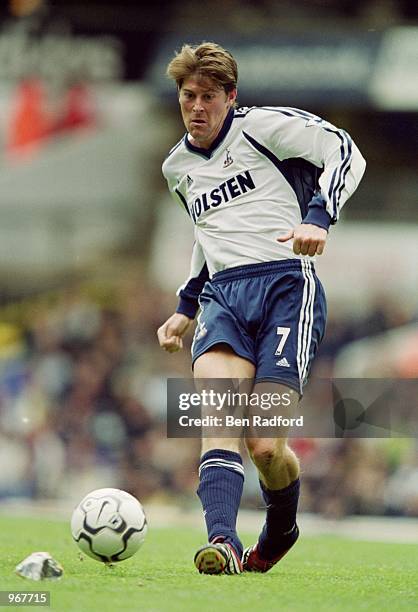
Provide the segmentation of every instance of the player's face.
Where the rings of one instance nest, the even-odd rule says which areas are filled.
[[[226,93],[224,89],[219,87],[210,78],[201,78],[192,76],[184,81],[179,93],[179,99],[182,116],[185,126],[192,138],[192,143],[203,148],[209,148],[212,143],[218,134],[227,115],[236,98],[236,90]]]

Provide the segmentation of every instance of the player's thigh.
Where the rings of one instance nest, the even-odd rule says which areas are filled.
[[[194,373],[196,389],[201,393],[203,391],[214,392],[214,398],[219,394],[230,397],[232,391],[236,390],[239,382],[241,392],[250,393],[252,389],[255,367],[251,362],[237,355],[228,344],[217,344],[196,359],[194,366]],[[220,426],[214,427],[202,428],[202,454],[214,449],[221,449],[239,452],[240,442],[242,431],[235,427],[232,431]],[[202,407],[202,416],[210,416],[224,418],[225,414],[234,410],[234,406],[226,401],[220,411],[218,405]]]
[[[194,377],[197,379],[249,379],[253,380],[255,373],[255,365],[248,360],[236,354],[234,350],[227,343],[220,343],[211,347],[204,353],[197,358],[194,364]]]

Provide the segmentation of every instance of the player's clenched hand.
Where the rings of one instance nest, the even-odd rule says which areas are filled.
[[[171,353],[175,352],[183,348],[183,342],[182,338],[192,323],[192,319],[180,313],[174,313],[157,331],[158,340],[161,347],[165,350]]]
[[[312,224],[300,224],[290,231],[285,235],[278,238],[277,241],[283,243],[293,238],[293,252],[297,255],[306,255],[313,256],[322,254],[324,249],[328,233],[327,230]]]

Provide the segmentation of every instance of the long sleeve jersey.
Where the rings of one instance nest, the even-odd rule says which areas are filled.
[[[179,290],[180,301],[177,311],[193,318],[198,308],[198,298],[205,282],[216,272],[236,266],[286,259],[301,259],[305,257],[293,254],[291,241],[279,244],[276,239],[301,223],[311,223],[326,229],[337,221],[342,207],[358,186],[365,169],[365,162],[359,150],[346,132],[308,112],[288,107],[254,107],[230,110],[218,135],[208,150],[192,145],[188,134],[172,149],[163,164],[163,173],[173,196],[184,208],[195,225],[195,236],[189,277]]]

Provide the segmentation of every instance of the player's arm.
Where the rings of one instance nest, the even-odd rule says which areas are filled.
[[[193,246],[189,279],[178,289],[179,302],[176,311],[157,331],[158,340],[161,347],[168,352],[175,352],[183,348],[183,337],[191,326],[199,307],[199,296],[209,275],[204,255],[199,243],[196,241]],[[182,192],[180,187],[182,172],[170,166],[173,157],[169,156],[163,164],[163,174],[167,181],[169,190],[173,198],[186,212],[191,217],[186,194]],[[172,151],[176,151],[176,146]]]
[[[261,121],[265,124],[269,121],[269,131],[263,127],[267,145],[282,159],[304,158],[323,170],[319,178],[319,190],[308,205],[308,212],[300,224],[278,239],[281,243],[293,238],[293,249],[296,254],[309,255],[321,254],[324,249],[329,226],[337,222],[342,207],[358,186],[365,169],[365,161],[356,145],[346,132],[307,112],[289,108],[278,108],[264,113],[264,118],[260,114]]]
[[[321,255],[324,249],[329,226],[337,222],[342,207],[358,186],[365,169],[365,161],[351,137],[344,131],[317,117],[313,116],[309,118],[303,117],[293,117],[291,121],[292,127],[283,136],[282,144],[291,156],[302,156],[316,165],[320,165],[324,168],[319,178],[320,193],[316,194],[309,204],[307,214],[300,225],[278,240],[282,242],[293,238],[293,249],[296,254],[309,255]]]
[[[309,204],[308,213],[303,221],[328,229],[329,225],[337,222],[341,209],[350,196],[354,193],[363,175],[366,163],[358,148],[348,133],[315,116],[296,109],[289,109],[288,113],[294,113],[294,116],[286,116],[280,131],[276,135],[275,146],[280,149],[282,159],[300,157],[309,161],[322,170],[319,179],[320,191],[316,193]]]
[[[165,350],[169,352],[175,352],[183,348],[183,337],[190,327],[199,308],[199,296],[209,275],[203,252],[199,244],[195,242],[193,249],[190,275],[187,281],[178,289],[179,302],[175,313],[158,329],[157,334],[160,346]]]
[[[183,348],[183,337],[186,333],[191,325],[198,308],[198,296],[200,293],[196,280],[194,280],[194,275],[199,276],[199,272],[195,273],[199,265],[199,258],[194,247],[193,251],[191,267],[191,276],[179,290],[177,294],[181,296],[176,312],[172,315],[158,328],[157,333],[158,340],[161,347],[168,352],[175,352]],[[185,195],[178,189],[179,181],[178,177],[170,171],[169,156],[163,164],[163,174],[167,181],[170,193],[176,203],[179,205],[190,215]]]

